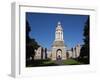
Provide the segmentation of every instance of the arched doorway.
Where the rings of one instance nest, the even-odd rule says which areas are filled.
[[[62,58],[62,50],[60,49],[59,48],[56,52],[56,60],[61,60]]]

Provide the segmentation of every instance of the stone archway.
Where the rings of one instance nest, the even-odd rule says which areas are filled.
[[[62,58],[62,50],[60,49],[59,48],[56,52],[56,60],[61,60]]]

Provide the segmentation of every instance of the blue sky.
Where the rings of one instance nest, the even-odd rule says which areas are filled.
[[[83,31],[85,23],[88,17],[88,15],[82,15],[66,14],[59,14],[43,13],[35,13],[27,12],[26,15],[26,20],[28,21],[31,28],[31,30],[30,34],[29,34],[31,38],[35,38],[35,39],[38,43],[39,44],[45,48],[46,48],[50,49],[52,44],[53,44],[53,42],[55,38],[55,32],[56,26],[59,20],[61,23],[62,27],[64,31],[64,40],[66,45],[70,48],[75,47],[75,45],[80,44],[84,43],[83,42]]]

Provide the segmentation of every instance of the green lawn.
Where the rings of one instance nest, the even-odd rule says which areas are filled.
[[[81,63],[73,59],[66,59],[68,60],[63,60],[62,63],[64,65],[77,65],[81,64]]]
[[[37,67],[42,66],[56,66],[57,64],[53,61],[46,59],[48,60],[35,60],[30,62],[27,66],[28,67],[36,67],[39,66]]]
[[[59,63],[61,64],[57,64],[57,61],[47,60],[37,60],[33,61],[28,65],[27,66],[27,67],[31,67],[42,66],[51,66],[64,65],[77,65],[81,64],[81,63],[73,59],[66,59],[68,60],[63,60]]]

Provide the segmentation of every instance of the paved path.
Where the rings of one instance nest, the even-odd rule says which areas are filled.
[[[57,60],[54,62],[58,65],[62,65],[62,60]]]

